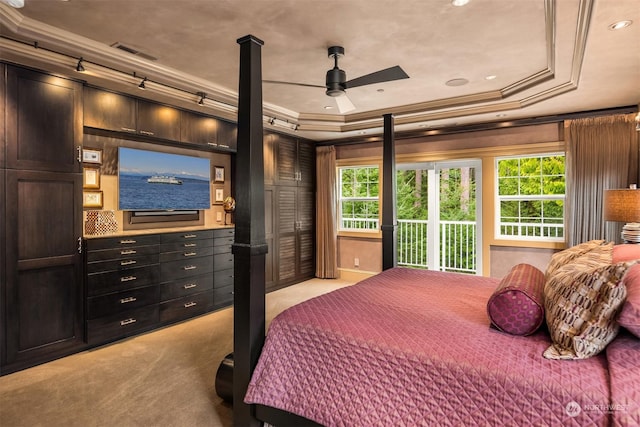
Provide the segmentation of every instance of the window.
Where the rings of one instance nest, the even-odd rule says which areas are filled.
[[[339,191],[339,230],[346,231],[377,231],[379,228],[379,170],[378,166],[361,166],[357,167],[338,167]]]
[[[499,212],[497,219],[497,238],[514,238],[531,240],[558,241],[564,241],[565,164],[565,155],[560,153],[529,156],[513,157],[505,157],[496,159],[497,177],[497,200]]]

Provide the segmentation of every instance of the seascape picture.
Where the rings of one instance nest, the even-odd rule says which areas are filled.
[[[119,152],[118,205],[120,210],[138,211],[143,210],[198,210],[210,208],[211,203],[210,192],[210,160],[206,158],[166,153],[161,152],[120,147]]]

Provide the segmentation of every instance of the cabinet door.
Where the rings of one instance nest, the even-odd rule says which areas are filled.
[[[297,243],[296,276],[300,279],[313,277],[315,274],[315,191],[311,188],[298,188],[297,201],[296,205],[297,209],[296,213],[297,219]]]
[[[83,307],[82,256],[79,250],[79,238],[82,234],[82,174],[8,170],[7,174],[6,189],[7,223],[6,236],[6,281],[4,305],[6,332],[6,344],[3,364],[15,367],[25,367],[77,351],[83,347]]]
[[[123,132],[136,133],[136,100],[126,96],[90,87],[84,87],[84,126]]]
[[[265,133],[263,139],[263,146],[264,168],[264,173],[265,185],[271,185],[275,183],[276,176],[275,169],[275,150],[276,145],[275,140],[277,136],[271,133]]]
[[[138,134],[175,141],[180,141],[180,111],[174,108],[155,103],[138,100],[137,104],[138,122]]]
[[[265,257],[265,285],[267,290],[270,290],[275,281],[274,271],[275,273],[274,262],[275,259],[274,254],[274,219],[275,215],[274,208],[274,198],[275,192],[273,187],[269,186],[265,186],[264,197],[265,195],[265,239],[268,246],[268,251]]]
[[[297,166],[298,170],[298,185],[313,187],[315,182],[316,157],[315,152],[315,144],[308,142],[299,141],[298,144]]]
[[[8,168],[55,171],[60,172],[81,172],[78,150],[82,142],[82,86],[77,82],[16,67],[7,66],[7,104],[12,107],[7,109],[6,135],[7,143],[6,163]]]
[[[218,134],[217,130],[219,122],[214,118],[183,111],[181,113],[181,132],[180,140],[181,142],[194,144],[213,147],[217,147],[218,143],[217,140]]]
[[[297,188],[290,186],[279,186],[276,191],[276,197],[277,203],[276,208],[277,238],[277,255],[276,266],[278,284],[285,282],[291,282],[296,276],[296,261],[297,257],[296,244],[296,233],[297,229],[296,218],[296,204]]]
[[[297,181],[297,143],[296,139],[281,135],[277,135],[275,141],[276,169],[276,180],[278,184],[295,184]]]
[[[237,152],[237,126],[235,123],[227,122],[223,120],[218,120],[218,135],[217,139],[218,147],[224,150],[229,150],[233,152]]]

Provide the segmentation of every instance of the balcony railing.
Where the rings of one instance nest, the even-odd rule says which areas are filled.
[[[476,259],[476,223],[472,221],[440,221],[440,241],[439,266],[429,266],[428,239],[428,220],[398,220],[397,238],[398,242],[398,264],[406,266],[436,269],[440,270],[475,274],[477,270]]]

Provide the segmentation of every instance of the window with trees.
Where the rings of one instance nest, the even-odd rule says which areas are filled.
[[[339,229],[343,231],[377,231],[379,228],[379,166],[359,166],[357,167],[342,167],[338,168],[339,189]]]
[[[497,238],[514,238],[531,240],[560,241],[564,240],[565,166],[565,156],[561,153],[496,158],[496,191],[499,215],[497,217]]]

